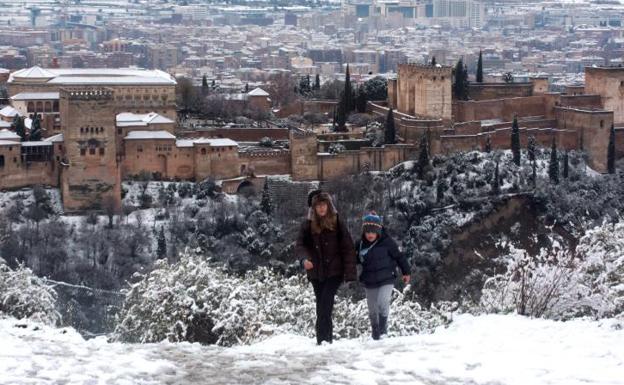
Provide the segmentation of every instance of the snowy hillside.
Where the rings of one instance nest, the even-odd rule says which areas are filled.
[[[211,347],[185,343],[131,344],[107,343],[103,337],[85,341],[73,329],[56,329],[12,319],[0,320],[0,384],[84,384],[88,383],[133,384],[436,384],[499,384],[503,385],[552,384],[572,385],[579,384],[624,384],[622,369],[624,365],[624,322],[613,319],[598,321],[573,320],[565,323],[514,316],[492,315],[483,316],[459,315],[448,328],[440,328],[433,334],[388,339],[378,342],[366,339],[341,340],[331,345],[317,347],[312,339],[291,335],[281,335],[254,345],[230,348]]]

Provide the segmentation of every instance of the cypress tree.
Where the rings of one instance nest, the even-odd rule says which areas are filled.
[[[316,73],[314,85],[314,90],[320,90],[321,87],[320,82],[320,75]]]
[[[549,165],[549,172],[548,170],[550,180],[555,184],[559,184],[559,166],[558,159],[556,142],[554,137],[553,137],[551,149],[551,155]]]
[[[568,179],[569,173],[569,165],[568,154],[567,150],[564,154],[563,161],[563,179]]]
[[[528,157],[530,161],[535,161],[536,159],[536,145],[535,138],[532,134],[528,139],[527,150]]]
[[[456,100],[463,100],[462,97],[463,72],[463,62],[460,58],[455,67],[454,71],[454,75],[453,94]]]
[[[478,83],[482,83],[483,81],[483,67],[482,56],[482,52],[480,49],[479,56],[477,66],[476,78],[476,82]]]
[[[418,162],[417,166],[418,170],[418,175],[419,179],[422,179],[426,168],[429,164],[428,142],[426,134],[422,134],[420,141],[420,149]]]
[[[163,226],[160,226],[160,231],[157,238],[157,250],[156,250],[158,258],[162,258],[166,257],[167,250],[166,239]]]
[[[357,112],[362,113],[366,112],[367,97],[363,87],[361,85],[358,89],[356,99],[356,108]]]
[[[346,105],[348,101],[346,101],[343,93],[341,97],[337,107],[336,118],[336,124],[337,126],[335,130],[341,132],[345,132],[347,131],[346,127],[347,109]]]
[[[343,98],[345,101],[345,113],[348,115],[355,107],[353,91],[351,84],[350,77],[349,63],[346,67],[345,77],[345,81],[343,94]]]
[[[393,115],[393,110],[391,107],[388,112],[385,124],[385,143],[388,144],[392,144],[396,143],[396,138],[395,123]]]
[[[486,138],[485,149],[483,150],[487,153],[490,153],[492,149],[491,142],[491,136],[488,134]]]
[[[247,93],[249,92],[249,83],[246,83],[245,85],[244,92]]]
[[[615,174],[616,169],[615,164],[615,129],[613,123],[610,130],[610,132],[607,156],[607,169],[609,174]]]
[[[512,125],[511,136],[511,148],[513,156],[513,163],[520,167],[520,145],[519,128],[517,118],[515,115]]]
[[[431,62],[431,66],[434,66],[435,67],[437,63],[436,60],[435,56],[433,56]]]
[[[273,205],[271,196],[268,183],[268,178],[265,178],[265,182],[263,187],[263,191],[261,201],[261,210],[269,216],[273,213]]]
[[[30,141],[37,141],[41,140],[42,136],[42,132],[40,120],[40,115],[36,113],[35,113],[32,119],[31,128],[29,138]]]
[[[206,75],[204,74],[202,77],[202,90],[207,90],[208,88],[208,84]]]
[[[535,158],[532,162],[532,180],[534,189],[536,188],[537,182],[537,169],[536,162]]]
[[[24,141],[26,136],[24,120],[24,118],[17,115],[14,118],[12,125],[12,129],[14,130],[16,134],[20,136],[22,141]]]
[[[493,195],[497,195],[500,194],[500,186],[499,167],[499,163],[497,160],[495,168],[494,175],[494,176],[492,180],[492,190],[491,190]]]

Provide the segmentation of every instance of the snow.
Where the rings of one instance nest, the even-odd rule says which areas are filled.
[[[491,315],[481,316],[459,315],[449,327],[439,329],[433,334],[395,338],[373,341],[367,338],[336,341],[333,345],[316,346],[312,339],[288,334],[276,336],[254,345],[226,348],[185,343],[126,344],[106,342],[104,336],[85,341],[73,329],[55,329],[34,323],[7,319],[0,320],[0,370],[3,384],[82,384],[86,383],[153,384],[178,383],[191,384],[293,384],[385,384],[492,384],[507,385],[548,384],[552,385],[601,384],[624,384],[621,374],[624,363],[624,332],[622,322],[612,319],[597,321],[579,320],[563,322],[526,318],[514,315]]]
[[[147,114],[139,114],[124,112],[126,113],[119,113],[116,117],[116,125],[119,127],[146,126],[150,124],[171,124],[175,122],[170,119],[158,114],[154,112],[151,112]]]
[[[21,137],[14,132],[7,129],[0,129],[0,140],[17,141],[21,141]]]
[[[161,130],[156,131],[133,131],[129,132],[127,136],[123,139],[127,140],[160,139],[167,139],[172,140],[177,138],[174,135],[167,131]]]
[[[23,92],[15,95],[10,98],[12,100],[59,100],[59,92]]]

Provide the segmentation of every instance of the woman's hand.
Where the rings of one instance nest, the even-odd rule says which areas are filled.
[[[409,284],[411,279],[411,276],[409,275],[403,275],[402,280],[404,284]]]
[[[306,259],[303,262],[303,266],[305,270],[310,270],[314,268],[314,267],[313,263]]]

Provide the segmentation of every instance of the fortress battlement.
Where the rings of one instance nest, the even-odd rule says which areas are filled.
[[[60,93],[60,98],[65,98],[71,100],[113,100],[114,93],[112,89],[108,88],[83,88],[79,89],[62,89]]]

